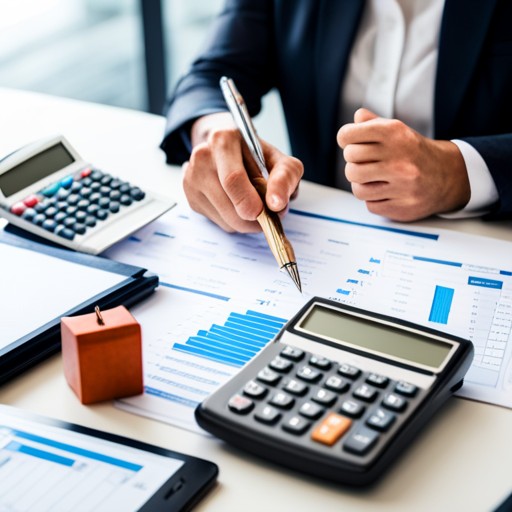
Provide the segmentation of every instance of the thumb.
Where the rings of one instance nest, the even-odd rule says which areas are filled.
[[[360,108],[355,112],[354,117],[354,121],[355,123],[359,123],[371,120],[372,119],[374,119],[380,117],[371,111],[365,108]]]

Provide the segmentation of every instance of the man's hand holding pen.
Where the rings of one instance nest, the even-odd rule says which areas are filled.
[[[226,231],[248,233],[262,230],[256,219],[263,209],[262,201],[251,180],[250,176],[260,172],[251,164],[250,155],[245,154],[242,138],[229,112],[221,112],[199,118],[193,125],[191,135],[193,150],[189,161],[184,166],[183,186],[189,203],[193,209],[209,218]],[[263,151],[269,174],[268,180],[261,179],[266,188],[266,204],[271,211],[278,212],[286,210],[290,199],[296,196],[303,169],[302,163],[297,159],[286,155],[265,141],[261,141]]]

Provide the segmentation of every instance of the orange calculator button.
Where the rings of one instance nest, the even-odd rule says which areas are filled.
[[[313,440],[327,445],[332,445],[350,428],[352,421],[348,418],[335,413],[331,413],[323,419],[323,420],[313,431],[311,435]]]

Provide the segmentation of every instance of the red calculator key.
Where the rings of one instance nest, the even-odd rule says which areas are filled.
[[[15,214],[16,215],[21,216],[25,210],[26,210],[27,206],[25,203],[21,202],[16,202],[18,203],[13,204],[10,209],[11,213]]]
[[[31,207],[35,206],[39,201],[39,199],[37,195],[33,194],[31,194],[24,199],[23,202],[26,206]]]
[[[91,173],[92,172],[91,168],[84,168],[80,173],[81,178],[83,178],[88,177]]]

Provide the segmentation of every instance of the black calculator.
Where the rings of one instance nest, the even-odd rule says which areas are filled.
[[[79,251],[92,254],[100,253],[115,243],[158,217],[175,205],[175,201],[168,197],[158,196],[95,167],[83,160],[65,137],[60,135],[36,141],[8,155],[0,161],[0,215],[17,227],[57,244]]]
[[[196,420],[202,428],[233,445],[285,466],[320,478],[354,486],[366,485],[375,481],[410,443],[439,407],[462,385],[464,376],[472,362],[474,350],[471,341],[421,326],[317,297],[310,300],[268,345],[234,377],[201,403],[195,410]]]

